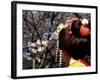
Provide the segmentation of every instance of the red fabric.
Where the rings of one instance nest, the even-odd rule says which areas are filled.
[[[86,66],[90,66],[91,65],[82,60],[79,61],[82,63]]]
[[[81,25],[80,30],[80,32],[81,36],[86,37],[90,36],[90,29],[89,28],[84,26],[85,25]]]

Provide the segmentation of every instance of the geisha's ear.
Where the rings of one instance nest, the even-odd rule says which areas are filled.
[[[70,31],[67,33],[71,36],[72,35],[72,31]]]

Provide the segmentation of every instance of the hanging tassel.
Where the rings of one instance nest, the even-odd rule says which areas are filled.
[[[56,63],[57,61],[59,49],[59,40],[57,40],[56,50],[55,61]]]
[[[63,56],[61,55],[63,55],[62,50],[60,50],[59,57],[59,67],[62,67],[62,60]]]

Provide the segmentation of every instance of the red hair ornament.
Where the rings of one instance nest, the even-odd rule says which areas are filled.
[[[80,35],[84,37],[86,37],[90,36],[90,29],[87,27],[83,25],[81,25],[80,30]]]

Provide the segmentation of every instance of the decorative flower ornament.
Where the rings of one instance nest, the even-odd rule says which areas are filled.
[[[89,24],[89,21],[85,18],[84,17],[81,21],[82,24],[80,28],[80,32],[81,36],[86,37],[90,35],[90,30],[87,25]]]
[[[59,33],[64,27],[65,26],[61,23],[57,28],[56,32]]]
[[[85,25],[89,24],[89,21],[85,18],[83,18],[81,22],[84,26]]]

